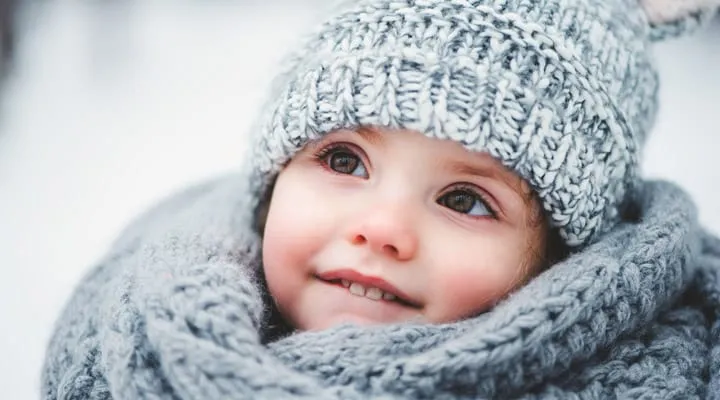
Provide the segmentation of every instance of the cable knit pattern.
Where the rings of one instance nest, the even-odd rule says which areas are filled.
[[[306,143],[336,129],[370,125],[417,130],[430,137],[457,140],[470,150],[488,152],[527,180],[539,195],[553,225],[571,247],[588,243],[616,223],[624,195],[637,179],[639,151],[653,123],[657,109],[658,81],[650,50],[651,34],[662,28],[651,25],[636,0],[360,0],[341,7],[289,57],[287,72],[279,79],[264,116],[257,124],[255,143],[248,157],[254,198],[263,200],[278,170]],[[694,17],[664,26],[681,32]]]
[[[43,399],[211,400],[240,399],[720,399],[720,241],[700,228],[693,203],[681,189],[669,183],[643,181],[638,175],[639,152],[653,122],[657,106],[657,75],[650,57],[650,41],[688,29],[711,10],[651,25],[636,0],[363,0],[346,2],[289,57],[253,133],[243,172],[207,182],[173,196],[134,221],[118,239],[107,256],[83,278],[59,319],[49,344],[42,377]],[[278,336],[277,315],[261,275],[261,240],[255,219],[284,163],[308,142],[336,129],[360,125],[413,129],[432,137],[457,141],[473,151],[488,152],[527,180],[538,194],[550,220],[572,250],[571,256],[540,274],[488,312],[466,320],[440,325],[405,323],[371,327],[341,326],[319,332],[296,332]]]
[[[263,301],[264,284],[255,276],[259,268],[259,241],[248,224],[236,219],[246,200],[236,195],[246,187],[242,177],[233,176],[182,194],[166,203],[174,211],[168,214],[162,206],[140,219],[121,237],[113,252],[83,280],[60,320],[50,346],[43,376],[43,398],[50,399],[391,399],[566,398],[610,399],[615,398],[680,399],[702,398],[718,391],[718,313],[720,309],[720,241],[700,230],[693,205],[680,189],[665,182],[644,182],[633,206],[638,216],[623,220],[594,244],[540,275],[491,311],[472,319],[446,325],[391,325],[369,328],[342,326],[327,331],[295,333],[268,344],[262,342],[270,305]]]

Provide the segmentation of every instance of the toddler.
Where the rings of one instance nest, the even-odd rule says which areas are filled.
[[[83,279],[60,317],[48,348],[43,375],[43,397],[49,399],[510,399],[683,399],[720,397],[717,326],[720,309],[720,241],[700,227],[692,201],[674,184],[641,179],[638,159],[657,112],[658,76],[651,54],[652,43],[688,32],[717,13],[718,0],[362,0],[343,3],[288,59],[252,135],[244,172],[199,185],[172,197],[130,224],[104,259]]]
[[[417,132],[360,126],[357,130],[338,130],[306,146],[281,172],[275,184],[263,235],[263,266],[269,289],[280,310],[299,329],[325,328],[339,322],[393,322],[411,319],[437,323],[454,321],[483,311],[538,270],[544,260],[549,232],[539,203],[524,180],[487,154],[470,152],[456,142],[428,138]]]

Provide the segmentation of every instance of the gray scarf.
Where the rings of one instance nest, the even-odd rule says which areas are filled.
[[[664,182],[643,182],[624,221],[595,242],[550,268],[485,314],[460,322],[442,325],[403,324],[369,328],[343,326],[326,331],[294,333],[267,342],[272,312],[259,271],[259,238],[242,221],[245,197],[236,195],[246,187],[241,178],[232,175],[194,188],[173,197],[140,218],[125,231],[109,253],[81,282],[57,323],[48,351],[42,379],[43,399],[367,399],[372,398],[439,399],[520,398],[602,399],[621,398],[658,399],[720,398],[719,367],[720,241],[701,230],[692,201],[679,188]]]

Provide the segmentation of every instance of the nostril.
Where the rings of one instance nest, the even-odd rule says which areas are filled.
[[[399,253],[398,248],[393,245],[387,244],[383,246],[383,250],[393,256],[397,256]]]
[[[366,240],[365,236],[359,234],[354,237],[352,243],[357,245],[361,245],[367,243],[367,238]]]

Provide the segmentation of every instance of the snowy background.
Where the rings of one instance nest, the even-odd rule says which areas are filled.
[[[239,168],[244,148],[243,134],[248,131],[278,60],[300,31],[308,27],[323,8],[323,0],[149,1],[46,1],[26,11],[21,18],[13,71],[0,85],[0,313],[0,385],[3,399],[37,399],[40,367],[52,324],[80,276],[104,253],[111,240],[132,217],[172,191],[208,177]],[[720,23],[700,35],[663,44],[657,50],[663,80],[661,117],[645,152],[645,174],[675,180],[695,196],[703,222],[720,234],[718,149],[720,129],[715,123],[720,115]]]

